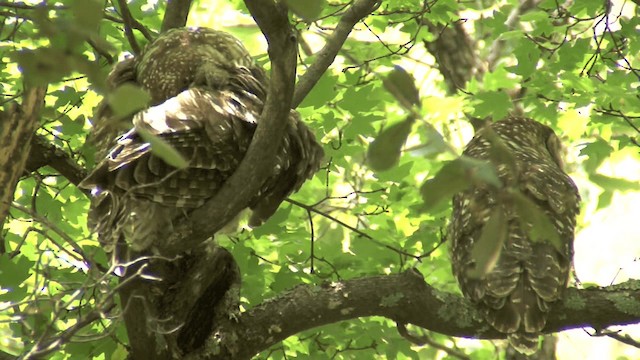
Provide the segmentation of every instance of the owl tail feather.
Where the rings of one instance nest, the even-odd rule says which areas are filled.
[[[514,349],[520,353],[528,356],[532,355],[538,351],[539,347],[539,334],[535,333],[518,332],[516,333],[512,333],[508,335],[509,342]]]

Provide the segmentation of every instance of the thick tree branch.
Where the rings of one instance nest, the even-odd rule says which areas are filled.
[[[459,337],[474,337],[486,339],[505,338],[484,322],[472,306],[460,296],[439,291],[425,283],[421,275],[413,270],[398,275],[374,276],[316,286],[299,286],[242,314],[237,322],[230,320],[225,322],[219,330],[223,333],[233,333],[235,337],[225,342],[215,344],[210,340],[204,348],[193,354],[195,358],[224,359],[247,359],[292,335],[319,326],[360,317],[373,316],[383,316],[399,323],[416,325],[442,334]],[[602,328],[613,325],[626,325],[640,322],[640,286],[636,280],[606,288],[580,290],[570,288],[564,301],[555,305],[552,309],[544,332],[548,333],[583,327]],[[221,353],[213,355],[214,350],[223,349]]]
[[[49,166],[53,168],[75,185],[78,185],[80,181],[86,177],[86,170],[73,160],[69,154],[42,136],[36,135],[32,138],[31,147],[25,168],[26,172],[33,172],[44,166]]]
[[[46,86],[36,86],[30,87],[26,86],[23,97],[22,105],[10,104],[7,112],[0,112],[0,184],[4,184],[0,190],[0,224],[4,223],[19,178],[24,170],[31,143],[31,139],[39,125],[39,116],[44,103],[44,99],[46,92]]]
[[[324,47],[316,54],[316,58],[314,62],[300,78],[296,87],[292,105],[294,109],[301,103],[327,69],[333,62],[337,54],[342,48],[348,36],[351,32],[356,23],[357,23],[379,7],[382,1],[378,0],[356,0],[347,10],[338,23],[335,29],[327,41]]]
[[[168,0],[167,6],[164,18],[162,24],[161,28],[161,32],[165,32],[173,28],[185,27],[188,18],[189,10],[192,4],[192,0]]]
[[[244,209],[271,171],[276,151],[279,147],[291,106],[296,68],[296,41],[289,24],[286,9],[272,1],[247,0],[246,4],[267,39],[271,64],[270,84],[267,99],[251,144],[244,158],[236,171],[226,182],[220,191],[202,207],[193,211],[189,219],[179,226],[168,243],[174,245],[167,248],[168,253],[194,247],[215,233]]]
[[[137,55],[141,53],[141,49],[133,33],[132,29],[132,25],[134,21],[131,13],[129,10],[126,0],[117,0],[120,8],[122,18],[124,22],[124,26],[125,34],[132,49],[132,51]]]

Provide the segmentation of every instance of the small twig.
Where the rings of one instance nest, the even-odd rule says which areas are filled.
[[[131,27],[136,30],[140,31],[146,39],[150,41],[154,39],[158,35],[154,35],[149,29],[136,19],[132,17],[132,22]],[[117,23],[124,24],[124,19],[116,17],[108,14],[104,14],[103,17],[106,19]]]
[[[132,16],[128,8],[126,0],[117,0],[120,8],[122,18],[124,22],[124,26],[125,34],[131,47],[134,54],[137,55],[141,53],[141,49],[134,35],[132,30],[134,21]]]
[[[315,61],[300,78],[296,87],[294,96],[292,102],[292,108],[296,108],[301,103],[334,60],[356,23],[361,20],[375,10],[381,5],[382,1],[378,0],[356,0],[344,14],[333,32],[327,40],[325,45],[316,55]]]
[[[375,239],[371,236],[361,230],[346,223],[338,219],[331,215],[316,209],[312,206],[287,198],[285,201],[302,208],[308,211],[315,213],[324,217],[350,230],[367,239],[375,244],[393,251],[399,254],[418,260],[420,260],[420,257],[402,250],[393,247]]]
[[[435,341],[425,334],[421,336],[410,334],[405,324],[397,323],[397,329],[399,334],[410,342],[416,345],[421,346],[428,345],[434,348],[441,350],[445,352],[450,356],[460,359],[465,360],[471,360],[471,358],[465,354],[455,349],[450,348],[439,343]]]
[[[606,336],[621,342],[628,345],[638,348],[640,348],[640,341],[633,339],[630,335],[626,334],[621,334],[618,332],[613,332],[604,334]]]
[[[505,24],[508,30],[512,30],[514,29],[522,14],[536,7],[540,0],[523,0],[518,7],[514,8],[509,15]],[[487,58],[488,67],[489,71],[493,71],[497,62],[500,58],[505,44],[505,40],[495,40],[492,45]]]

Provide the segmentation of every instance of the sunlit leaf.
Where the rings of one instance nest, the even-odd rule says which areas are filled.
[[[513,105],[512,101],[506,91],[490,91],[486,92],[481,92],[474,95],[474,116],[480,118],[491,117],[495,120],[502,119],[508,115]]]
[[[607,159],[611,153],[614,149],[608,142],[601,138],[600,138],[590,143],[588,143],[581,149],[580,154],[582,156],[587,156],[588,158],[584,160],[584,166],[588,172],[595,172],[605,159]]]
[[[329,73],[325,73],[318,81],[310,92],[300,105],[302,107],[312,106],[315,108],[320,108],[327,105],[329,102],[335,98],[337,93],[335,89],[337,81],[337,77]]]

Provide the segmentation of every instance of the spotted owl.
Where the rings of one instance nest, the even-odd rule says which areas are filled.
[[[450,230],[452,267],[464,295],[476,305],[490,325],[507,336],[511,344],[521,353],[532,354],[537,350],[540,331],[544,328],[550,304],[561,299],[567,286],[572,262],[574,231],[580,200],[577,188],[572,180],[562,169],[560,141],[551,128],[527,118],[511,117],[482,128],[469,143],[462,156],[492,162],[500,181],[501,187],[478,182],[466,190],[455,195],[453,199],[453,212]],[[472,254],[473,247],[479,241],[486,223],[496,208],[503,212],[504,239],[494,266],[480,276],[474,275],[476,260]],[[532,221],[521,218],[509,194],[515,191],[531,201],[550,221],[561,242],[554,244],[549,241],[533,241],[530,235]]]
[[[141,55],[123,61],[116,65],[107,80],[110,91],[125,84],[136,85],[147,91],[151,99],[150,107],[120,119],[114,119],[115,112],[107,100],[97,107],[91,139],[96,146],[99,163],[80,185],[95,194],[88,220],[104,246],[110,247],[123,237],[132,248],[139,251],[158,244],[171,230],[174,223],[214,196],[239,165],[249,147],[267,96],[268,79],[263,69],[257,65],[239,40],[226,33],[205,28],[181,28],[168,31],[147,46]],[[311,131],[301,120],[298,113],[291,110],[273,170],[247,206],[253,211],[249,224],[256,226],[272,215],[283,200],[318,170],[323,154],[322,148]],[[188,164],[185,169],[176,169],[157,156],[141,133],[154,135],[167,143],[181,154]]]

